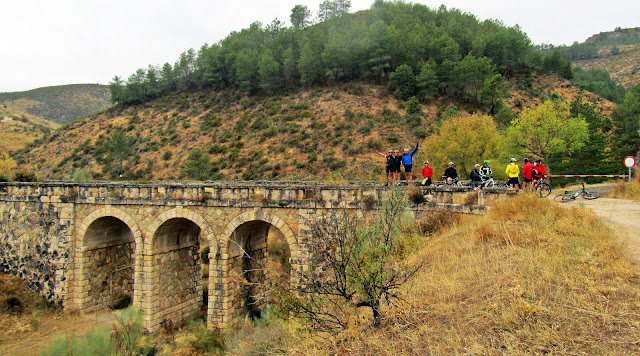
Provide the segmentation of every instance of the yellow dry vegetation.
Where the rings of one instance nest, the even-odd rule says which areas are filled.
[[[640,337],[640,282],[637,268],[610,231],[592,213],[575,208],[565,209],[548,200],[521,196],[505,202],[481,217],[463,216],[459,222],[424,242],[422,249],[412,257],[426,262],[425,268],[405,290],[405,301],[384,311],[387,318],[380,329],[369,329],[361,334],[321,345],[323,350],[361,354],[514,354],[537,353],[572,354],[637,354],[640,350],[637,341]]]
[[[640,44],[633,44],[631,45],[622,45],[618,46],[619,54],[611,54],[611,47],[607,47],[602,49],[598,58],[574,61],[575,64],[581,67],[585,70],[594,69],[604,70],[610,73],[613,80],[621,84],[628,90],[640,82],[640,72],[638,64],[640,61]]]
[[[640,201],[640,180],[637,179],[632,181],[632,185],[629,185],[627,181],[618,183],[613,190],[609,195],[609,197],[620,199],[627,199],[631,200]]]
[[[385,317],[379,328],[374,328],[367,317],[356,317],[348,330],[337,336],[297,331],[280,323],[268,332],[276,335],[280,341],[276,343],[251,336],[253,342],[267,343],[291,354],[414,355],[441,354],[463,354],[486,355],[511,354],[638,354],[640,350],[640,284],[638,268],[612,233],[590,211],[559,206],[552,201],[528,196],[520,196],[504,202],[483,216],[462,216],[445,224],[424,224],[444,227],[434,235],[424,236],[419,248],[407,263],[425,262],[423,269],[410,283],[403,286],[401,301],[382,310]]]
[[[3,108],[0,112],[0,151],[13,152],[21,149],[35,140],[43,136],[45,131],[59,127],[59,125],[36,116],[30,115],[12,108]]]

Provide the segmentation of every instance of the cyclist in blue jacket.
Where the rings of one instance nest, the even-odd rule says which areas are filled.
[[[409,148],[405,148],[402,157],[402,162],[405,169],[406,178],[407,180],[407,184],[411,184],[412,182],[412,156],[414,155],[418,148],[418,143],[416,143],[416,145],[413,150],[409,151]]]

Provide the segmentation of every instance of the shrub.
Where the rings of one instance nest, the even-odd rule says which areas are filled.
[[[76,183],[84,183],[88,182],[92,179],[92,175],[90,171],[85,169],[80,169],[75,172],[73,176],[73,181]]]
[[[414,204],[418,205],[422,203],[426,202],[422,189],[415,186],[410,186],[408,191],[409,197],[409,198]]]
[[[168,151],[165,151],[162,157],[163,160],[166,161],[170,160],[172,156],[172,152],[170,150],[166,150]]]
[[[205,264],[209,264],[210,262],[209,253],[210,255],[210,248],[211,247],[207,246],[201,251],[201,255],[202,263]]]
[[[347,162],[345,160],[333,159],[329,164],[329,169],[333,171],[335,171],[345,167]]]
[[[14,181],[19,182],[36,182],[39,180],[38,179],[34,172],[26,171],[19,171],[15,173],[14,177]]]
[[[367,143],[367,147],[371,149],[380,150],[382,147],[382,141],[378,139],[376,139],[370,138]]]
[[[1,174],[0,175],[0,182],[9,182],[10,180],[9,178]]]

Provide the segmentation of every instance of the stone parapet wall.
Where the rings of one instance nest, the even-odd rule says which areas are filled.
[[[247,206],[306,208],[360,208],[365,197],[371,196],[378,202],[383,188],[373,185],[328,185],[315,182],[281,183],[226,182],[204,183],[169,183],[147,184],[125,183],[96,183],[78,184],[63,182],[25,183],[0,183],[0,196],[10,196],[14,200],[23,200],[36,199],[57,202],[73,202],[81,204],[127,204],[171,206],[175,205],[186,206],[196,205],[228,207]]]

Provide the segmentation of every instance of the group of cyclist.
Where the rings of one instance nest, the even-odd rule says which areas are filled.
[[[407,184],[412,184],[413,180],[413,157],[419,146],[417,142],[414,149],[404,148],[403,153],[398,150],[389,149],[387,155],[378,151],[376,152],[386,158],[386,179],[385,186],[392,184],[400,185],[401,170],[401,166],[404,166]],[[529,191],[533,192],[535,181],[544,177],[547,173],[546,168],[540,159],[536,159],[533,164],[528,158],[525,158],[522,173],[524,180],[523,188],[525,192]],[[489,160],[484,160],[482,166],[476,163],[469,176],[473,186],[482,187],[485,182],[493,179],[493,173]],[[514,189],[520,189],[519,176],[520,178],[520,169],[515,158],[511,158],[505,172],[507,174],[509,186]],[[443,176],[447,184],[456,184],[460,178],[453,162],[449,162]],[[423,179],[421,185],[432,185],[433,170],[428,161],[424,161],[424,166],[422,170]]]
[[[529,191],[533,192],[534,186],[536,180],[544,178],[547,172],[546,168],[541,159],[536,159],[532,164],[528,158],[525,158],[522,173],[524,177],[524,181],[523,188],[525,192]],[[493,173],[489,160],[484,160],[482,166],[476,163],[469,176],[472,185],[478,187],[482,187],[485,182],[493,178]],[[505,171],[508,179],[507,183],[511,189],[520,189],[519,181],[520,173],[520,168],[517,163],[517,159],[511,158],[509,163]],[[448,167],[445,171],[443,177],[448,184],[454,184],[458,181],[459,177],[453,162],[449,162]],[[428,162],[424,162],[426,167]]]
[[[401,165],[404,166],[407,183],[411,184],[413,180],[412,173],[413,162],[412,159],[419,146],[417,142],[415,146],[411,151],[409,148],[404,148],[402,155],[399,150],[395,150],[395,152],[391,149],[388,150],[388,155],[377,151],[377,153],[385,157],[386,161],[386,181],[385,185],[394,184],[401,185],[400,181],[401,175]]]

